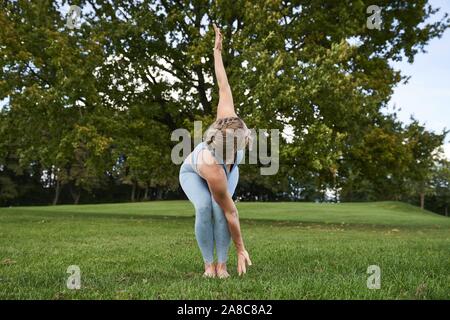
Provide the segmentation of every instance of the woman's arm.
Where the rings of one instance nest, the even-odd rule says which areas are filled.
[[[233,99],[231,90],[223,63],[221,51],[222,51],[222,35],[219,28],[214,24],[215,35],[214,58],[214,67],[217,81],[219,89],[219,101],[217,109],[217,119],[227,117],[235,117],[237,116],[235,112],[234,107]]]

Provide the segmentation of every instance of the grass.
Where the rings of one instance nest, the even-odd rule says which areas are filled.
[[[0,208],[0,299],[450,299],[450,219],[399,202],[332,204],[295,203],[238,203],[244,238],[254,264],[244,278],[238,278],[235,269],[236,262],[234,248],[230,252],[229,268],[233,277],[226,280],[201,278],[202,262],[193,231],[193,209],[187,201],[145,202],[147,203]],[[78,265],[81,270],[81,290],[70,290],[66,288],[67,268],[71,265]],[[381,290],[369,290],[366,285],[368,265],[378,265],[381,269]]]

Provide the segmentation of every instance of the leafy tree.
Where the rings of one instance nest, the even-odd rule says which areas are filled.
[[[408,146],[411,156],[410,162],[408,166],[408,171],[406,183],[411,193],[420,196],[420,206],[423,210],[425,206],[425,196],[433,192],[432,184],[431,184],[434,167],[439,158],[439,148],[443,143],[446,135],[446,131],[439,135],[428,131],[415,120],[406,128],[405,135],[406,145]]]
[[[437,208],[437,210],[443,212],[445,216],[449,216],[450,198],[450,163],[447,159],[442,159],[437,162],[433,172],[432,181],[432,186],[434,190],[433,195],[434,195],[435,205]]]
[[[422,145],[427,151],[440,140],[422,131],[390,124],[381,113],[396,85],[405,78],[388,63],[406,58],[410,63],[432,38],[440,37],[450,23],[446,16],[435,22],[425,22],[437,12],[426,1],[382,0],[382,30],[371,30],[366,27],[368,1],[307,1],[263,0],[258,1],[166,0],[82,0],[73,2],[43,0],[34,2],[20,1],[3,1],[0,7],[0,100],[8,98],[5,144],[11,147],[22,169],[35,164],[55,192],[54,203],[58,202],[60,191],[68,187],[77,203],[82,190],[90,192],[102,186],[104,179],[114,178],[138,188],[166,191],[176,189],[178,167],[170,162],[170,132],[178,127],[191,127],[193,120],[202,120],[206,125],[214,120],[218,96],[213,77],[212,51],[213,35],[210,25],[214,21],[223,28],[224,41],[223,56],[238,113],[245,119],[249,127],[291,129],[295,137],[291,142],[282,137],[280,171],[276,176],[261,177],[253,167],[242,170],[242,187],[238,192],[248,198],[260,193],[274,198],[286,196],[303,185],[310,199],[324,199],[328,190],[334,189],[337,201],[341,189],[345,198],[374,199],[403,196],[402,179],[423,184],[430,168],[426,155],[421,155]],[[80,29],[67,29],[63,8],[74,3],[84,9]],[[427,164],[412,166],[414,155],[422,156]],[[405,133],[414,141],[406,147],[402,143]],[[410,163],[409,170],[418,170],[406,176],[406,163]]]

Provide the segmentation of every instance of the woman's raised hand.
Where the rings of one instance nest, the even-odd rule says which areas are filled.
[[[214,49],[222,50],[222,41],[223,37],[221,33],[219,28],[214,24],[213,25],[215,33],[215,44]]]

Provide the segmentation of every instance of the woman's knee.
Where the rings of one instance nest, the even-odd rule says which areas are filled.
[[[211,201],[202,201],[200,202],[195,204],[196,216],[198,218],[206,220],[211,219],[212,211],[212,206]]]
[[[222,209],[217,203],[213,202],[212,205],[212,209],[214,217],[215,223],[222,224],[227,224],[227,221],[224,213]]]

